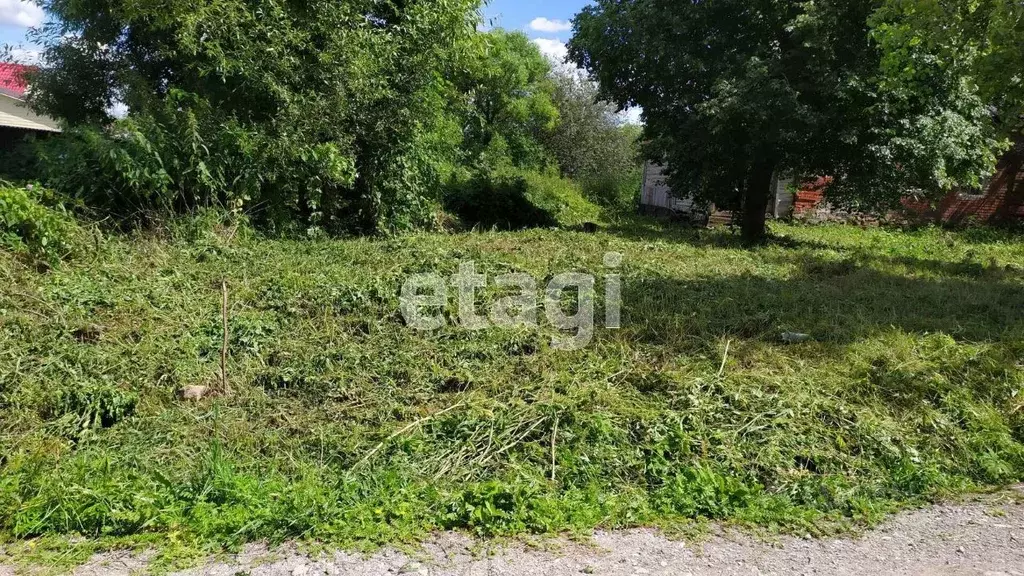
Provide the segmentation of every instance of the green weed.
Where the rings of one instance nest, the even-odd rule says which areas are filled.
[[[925,229],[908,231],[775,225],[776,242],[747,251],[728,232],[663,229],[654,223],[627,221],[597,234],[541,230],[450,235],[421,234],[378,240],[268,240],[222,228],[213,236],[183,227],[166,239],[147,236],[106,239],[90,255],[44,272],[5,251],[0,259],[0,534],[8,541],[85,535],[107,544],[145,539],[171,547],[235,547],[246,541],[300,539],[351,546],[413,541],[438,528],[465,529],[481,535],[509,535],[721,520],[776,530],[822,533],[870,521],[905,506],[1024,479],[1024,273],[1024,246],[1014,236]],[[590,347],[565,353],[550,347],[553,326],[466,331],[451,324],[431,334],[410,330],[397,310],[401,281],[423,270],[452,275],[460,261],[474,260],[480,273],[525,272],[542,282],[562,271],[590,271],[603,295],[605,251],[623,253],[623,329],[599,329]],[[229,285],[231,395],[182,402],[176,394],[185,385],[216,385],[219,368],[221,280]],[[779,334],[790,331],[812,335],[806,343],[786,344]],[[502,293],[488,287],[480,298],[491,302]],[[444,310],[449,319],[458,315],[454,300]]]

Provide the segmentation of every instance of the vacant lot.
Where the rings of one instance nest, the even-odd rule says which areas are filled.
[[[164,238],[103,239],[50,271],[0,253],[0,530],[5,539],[86,534],[102,542],[152,542],[169,547],[305,538],[341,543],[411,540],[442,527],[491,535],[645,525],[672,526],[691,518],[715,518],[815,533],[874,518],[909,503],[1024,479],[1024,242],[998,232],[897,231],[775,226],[779,239],[765,248],[742,250],[726,231],[676,232],[641,223],[590,234],[548,231],[410,236],[387,240],[287,241],[256,239],[244,230],[209,230],[197,224],[178,226]],[[623,254],[623,328],[598,328],[591,344],[576,352],[554,350],[552,326],[467,331],[452,324],[429,334],[407,328],[399,311],[400,285],[418,271],[453,275],[469,259],[480,273],[526,272],[542,286],[555,273],[584,270],[597,276],[600,324],[608,251]],[[230,394],[182,401],[178,393],[188,385],[219,386],[222,278],[229,284]],[[491,281],[479,297],[481,309],[501,294]],[[787,344],[780,334],[807,333],[808,341]]]

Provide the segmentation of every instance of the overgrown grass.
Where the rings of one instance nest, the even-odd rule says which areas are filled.
[[[675,523],[695,518],[724,519],[776,529],[818,533],[927,500],[1024,479],[1024,418],[1019,394],[1024,382],[1024,244],[1003,233],[865,230],[848,227],[774,227],[783,237],[765,247],[746,251],[725,231],[680,231],[637,224],[593,234],[537,230],[338,241],[264,241],[228,230],[173,239],[113,239],[45,273],[6,252],[0,254],[0,529],[6,540],[58,535],[231,546],[248,540],[303,538],[343,544],[408,541],[441,527],[497,535]],[[591,346],[571,353],[551,348],[552,327],[466,331],[451,325],[432,334],[406,328],[398,308],[401,281],[417,272],[453,273],[468,259],[489,276],[519,270],[543,282],[560,271],[590,271],[603,289],[607,250],[624,254],[623,329],[599,329]],[[183,402],[176,393],[186,385],[217,385],[220,338],[220,280],[230,286],[231,396]],[[788,330],[812,335],[807,343],[786,345],[779,336]],[[491,283],[480,302],[500,295]]]

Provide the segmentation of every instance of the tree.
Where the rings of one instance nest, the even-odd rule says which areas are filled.
[[[1024,68],[1024,4],[1015,0],[981,0],[970,2],[959,0],[888,0],[872,17],[873,36],[886,54],[885,65],[899,77],[912,77],[923,68],[927,69],[937,66],[956,71],[976,84],[978,96],[997,111],[997,126],[1004,134],[1015,134],[1021,131],[1024,112],[1024,78],[1018,72]]]
[[[863,207],[895,203],[911,186],[936,195],[953,184],[974,182],[991,166],[997,145],[981,98],[972,91],[963,72],[934,65],[922,68],[914,83],[895,82],[886,47],[874,37],[871,19],[879,3],[872,0],[823,0],[815,2],[782,2],[775,0],[724,0],[680,3],[669,0],[600,0],[575,17],[569,57],[597,78],[604,94],[619,106],[638,105],[645,109],[645,154],[668,165],[669,183],[676,189],[691,190],[698,199],[741,207],[743,239],[753,243],[765,238],[765,215],[774,173],[832,174],[836,200]]]
[[[119,150],[128,155],[117,167],[127,180],[161,170],[166,188],[162,201],[179,209],[213,203],[253,206],[267,218],[281,218],[334,231],[371,232],[409,225],[425,218],[427,202],[439,185],[438,171],[448,158],[454,158],[461,140],[458,125],[451,122],[447,79],[465,58],[467,42],[474,36],[479,0],[337,1],[236,0],[141,2],[122,0],[45,0],[42,5],[52,17],[36,39],[44,45],[44,67],[34,79],[33,106],[72,125],[72,133],[92,132],[106,137],[116,157]],[[80,183],[115,207],[131,199],[111,197],[104,182],[83,178]],[[116,102],[128,105],[129,119],[111,125],[107,110]],[[152,157],[143,170],[133,153],[138,149]],[[139,145],[128,150],[119,143],[130,141]]]
[[[623,208],[639,189],[641,164],[638,147],[640,127],[623,124],[614,104],[600,99],[599,89],[595,83],[581,76],[577,70],[565,67],[556,67],[551,75],[554,86],[553,100],[559,114],[559,123],[544,139],[545,146],[558,165],[563,175],[580,182],[589,198],[608,207]]]
[[[552,101],[553,86],[548,76],[550,65],[540,51],[524,34],[497,29],[477,36],[466,65],[456,76],[455,84],[465,101],[465,148],[471,163],[487,167],[506,162],[517,168],[540,168],[548,161],[540,140],[558,124],[558,112]]]

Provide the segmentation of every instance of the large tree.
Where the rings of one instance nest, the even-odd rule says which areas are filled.
[[[580,74],[578,69],[562,65],[553,67],[551,77],[554,87],[553,99],[559,114],[559,124],[544,136],[544,146],[557,163],[562,174],[580,184],[588,198],[608,208],[629,210],[634,207],[642,178],[642,164],[638,148],[641,127],[625,123],[614,104],[601,99],[598,86]]]
[[[244,204],[312,226],[370,232],[403,224],[422,215],[426,197],[438,188],[437,166],[454,153],[461,140],[460,128],[446,115],[450,78],[464,58],[478,18],[479,0],[324,0],[295,2],[288,0],[170,0],[155,2],[127,0],[42,0],[51,22],[38,33],[46,64],[34,80],[32,103],[39,109],[64,120],[77,134],[94,126],[75,150],[111,150],[110,157],[125,157],[113,167],[121,186],[84,174],[72,188],[89,188],[93,200],[104,195],[111,206],[162,202],[180,209],[209,203]],[[111,128],[108,110],[117,103],[127,105],[129,118]],[[78,165],[85,170],[105,159],[89,157]]]
[[[540,141],[558,124],[558,112],[552,100],[554,87],[549,76],[550,64],[537,47],[522,33],[496,29],[475,36],[466,64],[455,76],[455,83],[464,101],[464,147],[471,163],[479,167],[490,167],[505,162],[520,168],[538,168],[545,164],[547,158]]]
[[[929,63],[916,72],[918,83],[892,82],[892,69],[885,66],[886,47],[873,38],[873,18],[882,0],[717,0],[713,2],[679,2],[672,0],[600,0],[576,16],[569,57],[594,75],[606,96],[620,106],[644,107],[646,151],[650,158],[667,163],[670,184],[701,199],[741,209],[743,237],[753,243],[765,236],[765,216],[773,175],[785,172],[834,175],[835,199],[864,207],[895,203],[911,186],[935,194],[955,183],[974,183],[991,164],[996,145],[984,102],[960,71]]]
[[[626,124],[613,103],[602,100],[598,86],[581,75],[578,70],[563,66],[554,68],[550,76],[554,87],[553,97],[554,103],[559,113],[559,125],[545,137],[545,145],[557,161],[563,174],[574,179],[584,179],[610,171],[627,171],[637,167],[635,144],[638,127]]]

